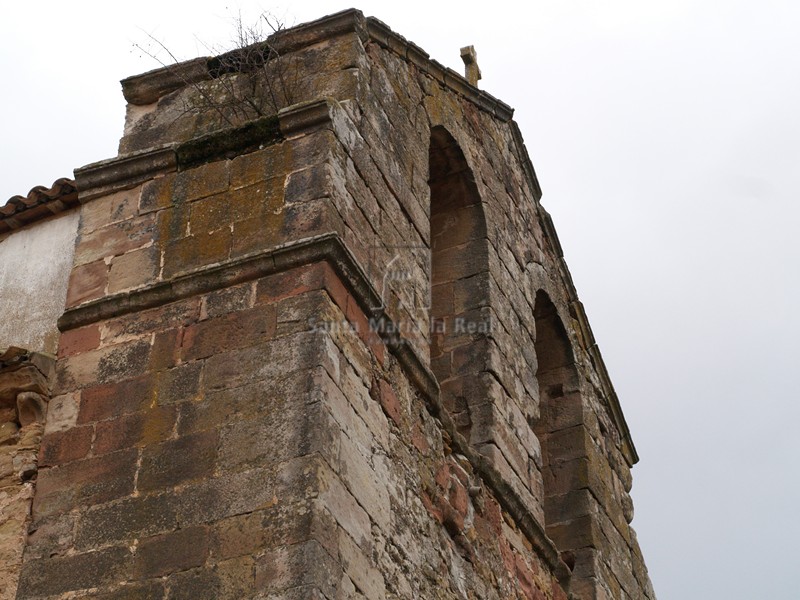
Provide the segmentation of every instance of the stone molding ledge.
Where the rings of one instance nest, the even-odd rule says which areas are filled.
[[[251,152],[330,122],[332,109],[336,101],[328,97],[319,100],[301,103],[284,108],[276,115],[253,120],[236,127],[228,128],[183,142],[121,156],[90,164],[75,170],[76,183],[79,200],[83,203],[102,196],[134,187],[156,176],[191,168],[209,162]]]

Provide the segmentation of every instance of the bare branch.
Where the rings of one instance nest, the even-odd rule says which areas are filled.
[[[166,64],[157,54],[135,42],[134,46],[182,79],[196,92],[196,97],[185,110],[200,113],[213,110],[228,125],[234,125],[232,119],[247,120],[273,114],[283,107],[294,103],[298,79],[297,62],[281,55],[271,38],[285,29],[285,21],[265,11],[251,24],[246,24],[240,10],[233,20],[233,50],[223,51],[204,45],[216,58],[210,62],[211,75],[219,93],[215,93],[207,82],[187,81],[177,67],[179,61],[166,44],[151,34],[144,32],[147,37],[169,56],[173,64]]]

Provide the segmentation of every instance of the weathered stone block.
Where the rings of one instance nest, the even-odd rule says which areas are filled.
[[[62,431],[50,433],[43,438],[39,456],[39,466],[57,466],[83,458],[87,455],[91,446],[94,433],[92,426],[75,427]]]
[[[146,447],[143,452],[137,482],[137,488],[143,491],[174,487],[185,482],[211,476],[214,471],[218,444],[218,432],[213,430],[185,436],[156,445]]]
[[[274,308],[269,307],[233,312],[221,317],[200,322],[190,326],[185,330],[182,345],[183,360],[192,360],[209,357],[213,354],[237,348],[243,348],[265,342],[274,336],[276,327],[276,316]]]
[[[68,308],[73,307],[82,303],[102,297],[104,295],[107,282],[109,268],[104,260],[97,260],[93,262],[76,266],[72,271],[69,281],[66,304]]]
[[[69,356],[97,348],[100,344],[100,329],[98,324],[93,324],[83,327],[63,332],[59,339],[58,357],[64,357]]]
[[[89,233],[106,226],[131,219],[137,215],[137,210],[141,188],[137,187],[100,197],[88,203],[84,204],[81,211],[80,230],[85,233]]]
[[[215,600],[223,598],[248,598],[255,597],[253,575],[254,567],[252,557],[243,557],[225,561],[209,567],[193,569],[173,574],[167,578],[168,598],[179,600]]]
[[[29,560],[24,564],[20,579],[17,598],[22,599],[57,595],[72,591],[94,588],[99,585],[116,583],[129,577],[131,566],[131,553],[128,547],[112,547],[97,551],[65,557],[59,557],[42,560]]]
[[[77,506],[86,506],[109,501],[133,493],[136,471],[137,453],[131,449],[97,457],[91,457],[71,462],[60,467],[43,469],[39,471],[37,482],[37,492],[34,500],[33,509],[34,518],[39,518],[69,510]]]
[[[208,528],[200,526],[179,530],[141,540],[137,548],[134,561],[133,574],[136,579],[147,579],[185,570],[202,565],[205,561],[208,554]]]
[[[215,291],[203,296],[201,306],[200,319],[203,320],[216,317],[223,316],[229,313],[250,308],[253,300],[254,293],[254,284],[248,283],[233,287]]]
[[[136,378],[117,383],[96,385],[83,389],[80,394],[80,401],[77,419],[78,424],[90,423],[141,411],[151,405],[156,399],[154,392],[154,383],[146,374]]]
[[[108,293],[113,294],[126,290],[144,286],[158,280],[160,268],[160,254],[155,246],[151,246],[128,252],[112,259],[108,279]]]
[[[144,215],[108,225],[87,233],[80,235],[77,246],[74,260],[76,265],[86,265],[109,257],[118,256],[149,244],[153,242],[156,235],[156,222],[152,215]]]
[[[106,545],[130,542],[134,539],[158,534],[174,530],[177,526],[177,501],[174,495],[168,493],[162,494],[124,498],[116,502],[98,505],[90,508],[81,514],[77,526],[75,544],[76,548],[88,550]]]
[[[174,407],[166,407],[156,406],[139,413],[129,414],[97,423],[95,427],[95,435],[92,447],[93,454],[98,455],[133,447],[141,447],[155,444],[164,439],[170,437],[175,426],[177,412]]]
[[[229,258],[233,242],[232,234],[229,227],[208,233],[201,232],[197,235],[187,235],[167,244],[163,250],[163,278],[171,278],[204,266],[214,265],[222,262]]]

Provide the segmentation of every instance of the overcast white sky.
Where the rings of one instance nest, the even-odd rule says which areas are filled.
[[[522,2],[364,2],[359,7],[426,49],[437,60],[460,71],[459,47],[474,43],[484,75],[481,87],[513,106],[574,276],[633,433],[642,460],[634,470],[635,525],[659,600],[792,600],[798,598],[800,518],[798,369],[799,305],[800,75],[800,2],[772,0],[751,1],[533,0]],[[204,45],[225,45],[231,37],[230,17],[241,7],[246,17],[265,8],[297,24],[350,6],[337,2],[236,3],[140,0],[133,3],[40,1],[4,3],[0,11],[0,203],[37,185],[47,185],[87,163],[115,156],[125,107],[118,80],[158,66],[131,46],[150,32],[186,59],[208,52]]]

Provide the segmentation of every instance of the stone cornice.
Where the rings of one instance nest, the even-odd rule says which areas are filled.
[[[75,178],[79,193],[79,198],[82,203],[117,191],[133,187],[148,180],[157,175],[167,173],[177,169],[177,159],[174,145],[159,148],[117,157],[90,164],[75,170]]]

